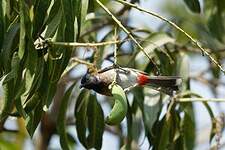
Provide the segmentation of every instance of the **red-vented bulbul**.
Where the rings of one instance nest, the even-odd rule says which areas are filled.
[[[81,86],[79,87],[83,87],[88,89],[92,89],[98,93],[103,94],[101,95],[112,96],[110,88],[109,90],[109,85],[114,81],[115,75],[116,77],[116,83],[121,86],[124,90],[129,89],[136,86],[148,86],[152,87],[152,88],[163,92],[169,95],[173,95],[173,91],[177,91],[182,82],[181,78],[176,76],[148,76],[147,73],[134,69],[130,68],[110,67],[102,70],[98,71],[98,73],[93,75],[89,73],[86,74],[82,77],[81,82]]]

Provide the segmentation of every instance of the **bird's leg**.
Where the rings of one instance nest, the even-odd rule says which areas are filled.
[[[137,83],[133,85],[124,89],[124,92],[128,92],[129,91],[139,85]]]
[[[117,64],[115,64],[112,66],[116,69],[119,69],[125,72],[125,74],[129,74],[130,71],[126,69],[123,68]]]
[[[113,64],[112,66],[109,66],[99,70],[98,73],[102,73],[112,69],[119,69],[125,72],[125,74],[127,74],[131,71],[125,69],[121,67],[117,64]]]

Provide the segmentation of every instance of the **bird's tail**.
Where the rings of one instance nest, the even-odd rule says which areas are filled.
[[[173,93],[173,91],[178,91],[180,86],[182,82],[182,79],[180,77],[174,76],[156,76],[152,77],[153,76],[147,78],[147,80],[148,80],[146,85],[150,86],[157,90],[164,92],[165,94],[172,95]]]

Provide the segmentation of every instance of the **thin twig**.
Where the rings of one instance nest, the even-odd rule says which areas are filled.
[[[86,61],[80,59],[76,57],[74,57],[70,60],[73,62],[77,62],[77,63],[86,65],[90,67],[93,67],[93,64]]]
[[[156,67],[157,71],[159,71],[159,67],[157,65],[149,55],[139,43],[131,34],[131,32],[127,30],[119,20],[111,13],[109,9],[102,4],[99,0],[96,0],[97,3],[108,13],[117,24],[125,33],[129,36],[140,49],[148,58],[154,65]]]
[[[59,46],[72,47],[93,47],[104,46],[114,44],[120,43],[123,41],[117,40],[115,41],[110,41],[95,43],[85,43],[69,42],[57,42],[49,41],[47,42],[51,45]]]
[[[117,65],[117,44],[114,44],[114,64]],[[114,32],[114,36],[116,42],[117,39],[117,27],[115,27]]]
[[[114,64],[116,67],[117,63],[117,44],[115,44],[114,47]],[[117,71],[116,71],[113,81],[110,85],[109,87],[110,89],[116,84],[118,83],[116,83],[117,75]],[[117,27],[115,27],[114,32],[114,39],[117,40]]]
[[[177,97],[176,102],[225,102],[225,99],[219,98],[178,98]]]
[[[162,16],[158,15],[158,14],[153,12],[140,7],[138,5],[134,4],[121,0],[116,0],[117,2],[127,5],[136,9],[140,11],[144,12],[162,20],[166,22],[184,34],[194,43],[195,43],[195,44],[204,54],[208,56],[213,63],[218,66],[218,69],[219,67],[221,71],[225,74],[225,71],[219,63],[211,56],[207,50],[203,48],[197,40],[196,40],[190,35],[186,32],[173,22],[169,20]]]

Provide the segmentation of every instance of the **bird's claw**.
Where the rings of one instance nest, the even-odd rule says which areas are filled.
[[[123,68],[117,64],[113,64],[113,68],[118,69],[119,69],[125,72],[125,74],[129,74],[130,71],[126,69]]]
[[[131,86],[124,89],[124,91],[125,93],[129,91],[139,85],[137,84],[135,84]]]

